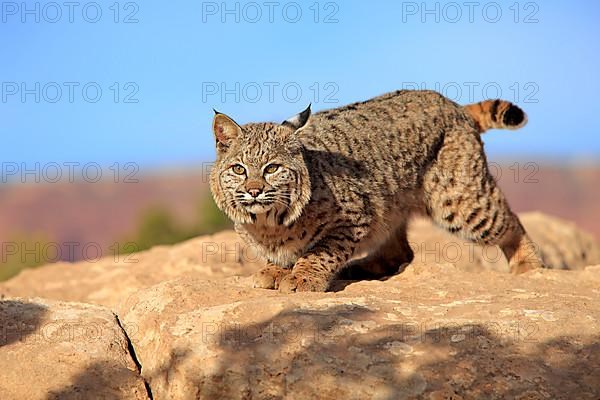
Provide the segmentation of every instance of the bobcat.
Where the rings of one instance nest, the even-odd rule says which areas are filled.
[[[488,170],[480,134],[491,128],[517,129],[525,125],[528,119],[521,109],[507,101],[489,100],[463,107],[433,91],[408,91],[402,90],[339,108],[311,114],[310,107],[282,123],[251,123],[241,126],[224,114],[215,111],[213,129],[216,141],[217,159],[210,176],[211,190],[217,205],[234,221],[237,232],[267,260],[267,266],[254,276],[254,287],[278,289],[283,292],[304,291],[326,291],[334,277],[342,271],[349,277],[378,278],[395,273],[414,258],[406,234],[408,218],[415,214],[427,215],[441,227],[465,239],[488,245],[499,245],[508,260],[512,272],[518,273],[544,266],[534,251],[534,246]],[[369,253],[363,259],[351,261],[354,256],[363,252]]]

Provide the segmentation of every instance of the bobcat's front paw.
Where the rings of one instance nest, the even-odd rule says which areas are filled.
[[[290,274],[291,269],[287,269],[271,264],[270,264],[260,270],[253,275],[253,288],[276,289],[279,287],[280,282],[285,276]]]
[[[329,286],[329,280],[305,274],[301,272],[293,272],[290,274],[285,276],[281,281],[279,285],[279,291],[284,293],[297,292],[323,292],[327,290]]]

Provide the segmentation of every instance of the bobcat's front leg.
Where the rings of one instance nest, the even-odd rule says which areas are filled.
[[[280,292],[297,292],[304,291],[323,292],[327,290],[332,279],[351,257],[359,239],[355,233],[338,233],[327,236],[321,240],[305,254],[296,261],[291,273],[287,275],[280,281],[279,288]]]
[[[253,288],[278,289],[280,283],[283,278],[287,275],[291,273],[291,268],[285,268],[281,267],[269,262],[266,266],[257,272],[253,276]]]

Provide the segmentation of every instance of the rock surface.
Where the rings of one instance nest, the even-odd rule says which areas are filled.
[[[213,235],[200,237],[172,246],[158,246],[146,251],[130,255],[115,255],[96,260],[84,261],[77,263],[56,263],[39,268],[26,270],[9,281],[0,283],[0,295],[26,297],[37,296],[61,300],[91,303],[113,307],[124,298],[140,289],[171,279],[193,273],[208,278],[217,278],[236,275],[249,275],[263,265],[251,248],[245,248],[235,232],[226,231]]]
[[[9,281],[0,283],[0,295],[28,297],[37,296],[53,299],[98,304],[113,308],[123,299],[141,289],[188,274],[213,279],[234,276],[248,276],[264,265],[253,248],[246,246],[234,232],[228,231],[213,235],[196,238],[174,246],[159,246],[147,251],[132,255],[115,255],[97,260],[93,260],[76,263],[59,263],[25,271]],[[508,264],[497,247],[481,247],[453,236],[433,226],[428,220],[418,219],[411,224],[409,231],[409,241],[415,253],[415,262],[426,263],[453,263],[461,270],[474,271],[491,270],[508,271]],[[535,243],[539,245],[542,257],[548,266],[557,269],[579,269],[600,263],[600,247],[592,236],[576,228],[573,224],[538,213],[527,213],[519,216]]]
[[[115,314],[106,308],[88,304],[60,302],[34,298],[30,300],[18,299],[0,300],[0,399],[54,399],[59,400],[92,399],[149,399],[143,380],[139,375],[138,367],[129,351],[129,341],[117,320]]]
[[[448,264],[413,265],[402,273],[384,282],[377,281],[353,283],[334,293],[305,293],[283,296],[272,290],[249,289],[249,278],[230,278],[226,280],[180,279],[163,283],[137,293],[120,306],[119,312],[127,326],[134,326],[145,335],[131,338],[144,375],[157,399],[231,399],[322,398],[326,399],[473,398],[574,398],[596,398],[600,393],[600,265],[576,272],[544,270],[519,276],[493,272],[475,275]]]
[[[574,224],[536,212],[520,214],[520,218],[527,231],[538,249],[540,255],[547,266],[553,269],[563,269],[576,270],[600,263],[600,246],[593,236],[578,229]],[[508,263],[497,246],[482,247],[467,241],[459,239],[433,226],[429,220],[417,219],[411,226],[409,230],[409,241],[415,253],[415,261],[425,263],[435,262],[440,263],[452,263],[462,270],[471,271],[480,271],[484,269],[509,272]]]
[[[27,271],[0,286],[0,399],[149,399],[213,399],[344,398],[355,399],[448,398],[596,399],[600,397],[600,249],[593,238],[572,225],[534,212],[521,218],[551,270],[534,271],[517,276],[506,273],[506,262],[494,248],[483,249],[449,236],[421,219],[414,222],[408,235],[416,258],[402,273],[383,281],[337,281],[332,292],[289,294],[252,288],[249,275],[263,265],[251,248],[245,247],[231,231],[199,238],[171,247],[160,247],[126,258],[53,265]]]

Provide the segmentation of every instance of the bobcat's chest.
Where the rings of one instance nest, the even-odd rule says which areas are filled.
[[[283,227],[264,227],[251,224],[253,225],[243,225],[238,229],[241,234],[249,245],[255,247],[255,250],[264,258],[273,263],[282,267],[289,267],[293,265],[300,256],[304,253],[307,243],[293,232]]]

